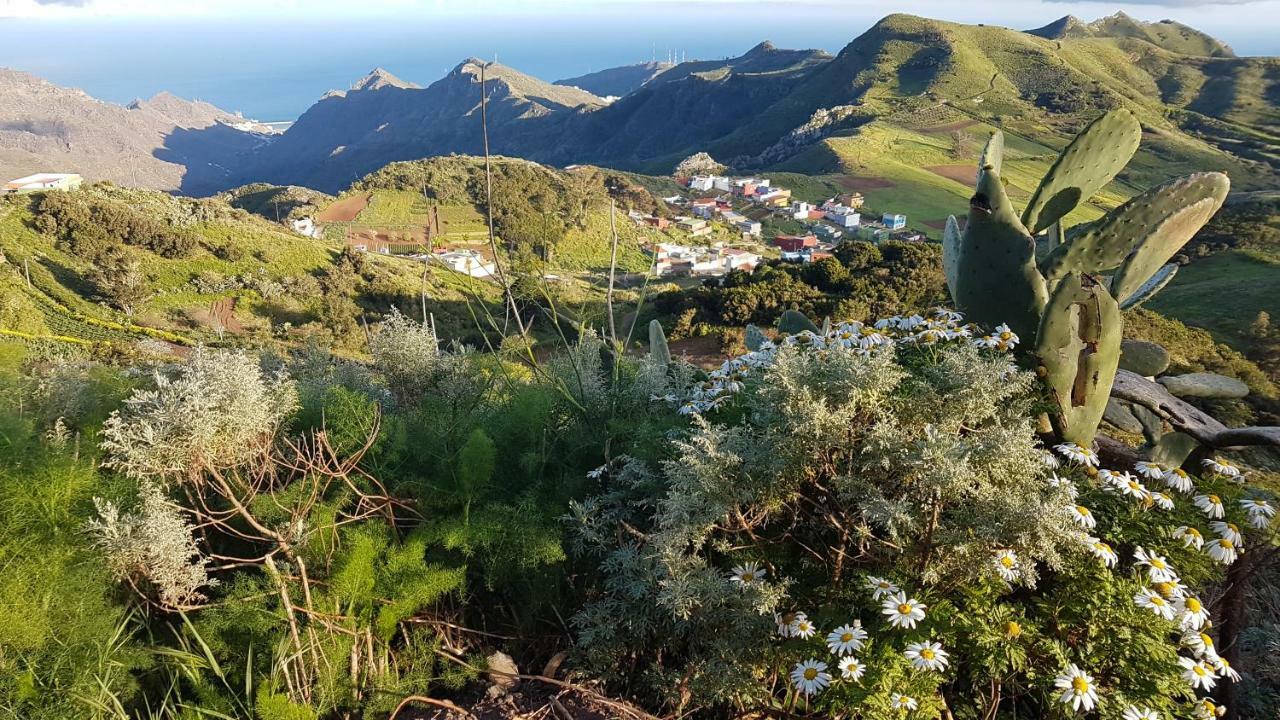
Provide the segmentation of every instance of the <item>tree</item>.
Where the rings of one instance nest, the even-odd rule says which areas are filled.
[[[91,274],[91,279],[100,294],[113,306],[131,317],[140,304],[150,297],[150,285],[139,260],[123,247],[115,246],[100,255],[95,262]]]

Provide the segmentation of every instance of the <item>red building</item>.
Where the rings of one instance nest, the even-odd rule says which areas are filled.
[[[801,236],[779,235],[774,240],[774,244],[784,252],[800,252],[805,249],[817,247],[818,241],[815,235],[810,234]]]

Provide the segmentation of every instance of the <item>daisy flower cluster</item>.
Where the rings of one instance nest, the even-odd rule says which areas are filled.
[[[844,322],[818,333],[808,330],[781,338],[778,342],[764,341],[756,350],[728,359],[683,395],[672,394],[651,396],[651,401],[661,401],[675,406],[682,415],[704,414],[715,410],[745,389],[745,380],[758,376],[773,365],[781,347],[798,348],[816,352],[843,351],[870,354],[900,345],[931,346],[952,342],[969,342],[977,347],[1008,353],[1019,344],[1019,337],[1003,324],[997,326],[992,334],[981,335],[977,325],[965,323],[960,313],[944,308],[935,308],[926,315],[897,315],[877,320],[870,324],[857,321]]]
[[[1081,539],[1088,552],[1109,568],[1117,568],[1120,558],[1114,547],[1092,533],[1098,526],[1098,517],[1079,500],[1080,492],[1072,481],[1057,474],[1064,461],[1088,475],[1104,493],[1134,501],[1141,509],[1174,510],[1177,496],[1183,496],[1207,519],[1207,532],[1190,525],[1178,526],[1171,534],[1184,548],[1204,552],[1214,561],[1229,566],[1243,550],[1245,537],[1241,527],[1227,518],[1228,501],[1216,493],[1199,491],[1194,478],[1180,468],[1170,468],[1151,461],[1137,462],[1131,472],[1100,468],[1100,459],[1093,450],[1074,443],[1062,443],[1053,448],[1062,459],[1048,452],[1044,464],[1054,470],[1048,484],[1063,491],[1070,502],[1064,511],[1079,526]],[[1140,545],[1133,549],[1133,567],[1147,584],[1132,596],[1134,605],[1172,623],[1179,635],[1179,648],[1191,656],[1180,655],[1181,677],[1192,691],[1211,691],[1222,680],[1236,681],[1240,676],[1216,653],[1208,629],[1212,625],[1206,605],[1187,588],[1166,556]],[[1059,702],[1076,712],[1089,712],[1098,703],[1098,690],[1090,672],[1072,663],[1055,678]],[[1266,498],[1245,496],[1237,502],[1251,528],[1266,529],[1276,511]],[[1205,472],[1235,482],[1243,475],[1238,467],[1220,458],[1203,461]],[[1125,720],[1145,720],[1159,716],[1149,708],[1130,706],[1124,713]],[[1214,718],[1221,710],[1208,701],[1197,701],[1196,717]],[[1151,489],[1147,483],[1162,483],[1167,489]]]

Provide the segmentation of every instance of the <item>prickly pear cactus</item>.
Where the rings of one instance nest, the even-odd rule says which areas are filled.
[[[649,352],[650,359],[661,365],[670,365],[671,359],[670,350],[661,324],[656,319],[650,321],[649,328],[649,339],[650,343]]]
[[[759,350],[768,339],[764,332],[760,328],[753,324],[748,324],[745,329],[744,338],[744,345],[748,350],[753,352]]]
[[[957,292],[957,277],[959,265],[959,260],[963,238],[956,217],[952,215],[947,218],[943,234],[943,264],[944,274],[949,291],[954,298]]]
[[[1038,234],[1065,216],[1080,203],[1088,199],[1109,182],[1128,162],[1136,151],[1141,139],[1141,125],[1128,109],[1117,109],[1100,116],[1082,131],[1063,151],[1040,183],[1022,216],[1023,223],[1032,234]]]
[[[1034,240],[1020,221],[993,166],[980,171],[976,192],[971,199],[968,220],[957,250],[944,244],[944,266],[954,264],[955,282],[953,297],[958,307],[973,320],[990,328],[1005,321],[1022,337],[1033,338],[1048,295],[1045,283],[1036,266]]]
[[[1121,310],[1125,310],[1139,306],[1148,300],[1170,283],[1177,274],[1179,266],[1171,263],[1163,266],[1146,282],[1131,294],[1119,302]]]
[[[780,318],[778,324],[778,328],[779,332],[785,335],[797,334],[807,330],[816,334],[819,333],[819,328],[809,318],[799,311],[789,309],[784,312]]]
[[[992,134],[984,148],[979,164],[979,168],[991,167],[996,175],[1002,175],[1002,165],[1004,149],[1004,139],[1003,132],[997,129]]]
[[[1036,352],[1043,370],[1044,380],[1057,406],[1057,411],[1050,415],[1055,434],[1065,440],[1089,447],[1102,418],[1118,366],[1122,333],[1120,311],[1117,304],[1101,283],[1092,276],[1072,273],[1061,280],[1045,308],[1037,339]]]

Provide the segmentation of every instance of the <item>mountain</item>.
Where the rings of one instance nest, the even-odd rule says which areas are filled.
[[[554,81],[556,85],[575,87],[601,97],[622,97],[640,88],[661,74],[672,68],[675,64],[659,61],[650,62],[611,68],[575,77]]]
[[[205,194],[226,186],[229,170],[241,157],[264,142],[264,135],[246,130],[266,130],[207,103],[183,100],[167,92],[123,106],[98,100],[78,90],[58,86],[23,72],[0,68],[0,175],[7,179],[37,172],[77,172],[91,180],[103,179],[138,187]]]
[[[1076,17],[1069,15],[1040,28],[1027,31],[1028,33],[1049,39],[1109,38],[1113,39],[1128,38],[1146,41],[1163,49],[1184,55],[1214,57],[1236,57],[1230,47],[1210,35],[1172,20],[1163,20],[1156,22],[1139,21],[1122,12],[1118,12],[1113,15],[1085,24]]]

